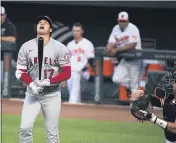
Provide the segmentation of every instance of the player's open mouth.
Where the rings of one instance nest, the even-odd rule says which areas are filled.
[[[42,27],[41,25],[40,29],[44,29],[43,25]]]

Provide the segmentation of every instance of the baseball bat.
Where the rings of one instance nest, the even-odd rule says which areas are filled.
[[[39,37],[38,40],[38,56],[39,70],[39,80],[41,80],[42,68],[43,55],[43,51],[44,39],[41,37]]]

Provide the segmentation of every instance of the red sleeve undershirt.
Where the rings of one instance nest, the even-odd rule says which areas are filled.
[[[69,79],[71,75],[71,66],[64,66],[66,67],[61,67],[62,72],[58,74],[58,75],[53,78],[50,79],[50,82],[51,84],[55,84]],[[22,81],[28,85],[33,81],[31,77],[27,74],[26,70],[20,69],[23,73],[22,72],[21,79]]]
[[[64,66],[66,67],[61,67],[62,72],[60,73],[56,76],[50,79],[50,83],[53,84],[61,82],[67,80],[71,77],[71,66]]]
[[[21,79],[22,81],[28,85],[33,81],[31,77],[28,75],[26,70],[20,69],[23,73],[22,72]]]

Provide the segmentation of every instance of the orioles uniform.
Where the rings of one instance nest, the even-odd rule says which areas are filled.
[[[42,94],[34,94],[28,84],[26,95],[24,102],[21,118],[20,133],[20,143],[32,143],[32,128],[35,120],[41,109],[44,115],[45,123],[47,134],[47,139],[48,143],[59,143],[58,128],[58,124],[61,106],[61,94],[60,87],[59,83],[55,84],[51,84],[49,87],[44,87]],[[59,69],[65,66],[70,66],[70,62],[69,55],[67,47],[62,44],[54,39],[50,38],[50,40],[43,48],[43,55],[42,74],[41,79],[51,79],[55,77],[55,76],[59,74]],[[18,53],[17,68],[16,75],[17,79],[20,79],[22,72],[27,72],[34,82],[38,78],[39,74],[38,55],[38,50],[37,39],[35,38],[23,44]]]
[[[70,54],[71,70],[71,78],[67,81],[67,85],[69,93],[69,103],[75,103],[80,102],[80,84],[81,78],[83,75],[83,78],[88,79],[89,77],[90,76],[88,71],[82,71],[84,67],[88,64],[88,60],[95,57],[94,51],[94,47],[92,43],[88,40],[86,38],[82,38],[82,39],[80,42],[76,43],[75,40],[73,40],[70,42],[69,42],[67,46]]]
[[[112,79],[114,83],[119,83],[130,89],[132,92],[138,89],[139,80],[140,76],[141,62],[141,60],[125,59],[121,59],[120,63],[118,65],[115,69]],[[118,24],[113,29],[110,35],[108,42],[113,43],[117,43],[117,48],[120,48],[130,43],[135,43],[137,44],[135,48],[137,49],[141,49],[141,42],[139,30],[134,24],[130,23],[129,23],[127,27],[122,32]]]

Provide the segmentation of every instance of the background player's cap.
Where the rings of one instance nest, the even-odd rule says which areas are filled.
[[[118,19],[116,20],[121,21],[128,21],[129,19],[128,13],[124,11],[122,13],[121,11],[118,15]]]
[[[52,27],[52,23],[51,19],[47,16],[40,15],[42,16],[38,16],[36,19],[35,25],[36,24],[37,25],[40,20],[44,20],[48,21],[48,24],[49,22],[51,29]]]
[[[6,14],[5,9],[5,8],[1,6],[0,9],[0,13],[1,15]]]

